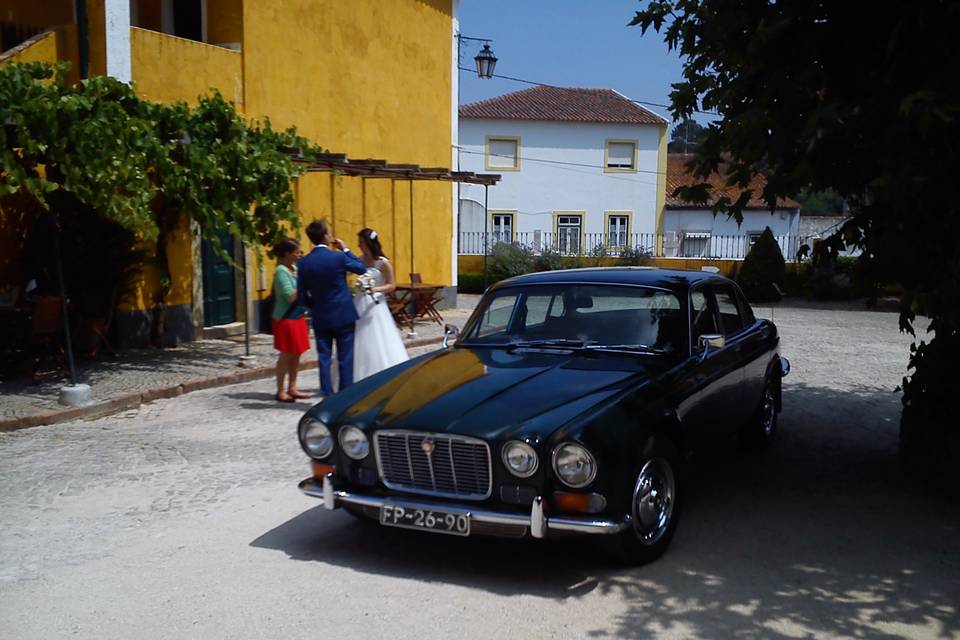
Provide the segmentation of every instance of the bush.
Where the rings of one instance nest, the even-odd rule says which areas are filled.
[[[767,226],[744,260],[737,280],[749,300],[753,302],[768,302],[780,300],[786,273],[784,258],[771,230]]]
[[[483,273],[473,272],[460,272],[458,275],[458,282],[457,289],[458,293],[479,294],[484,292],[485,288]]]
[[[533,271],[539,272],[557,270],[563,268],[563,257],[557,252],[549,248],[542,251],[539,255],[535,255],[533,259]]]
[[[650,264],[653,252],[636,247],[625,247],[620,253],[617,262],[617,266],[640,266]]]
[[[534,257],[532,250],[518,243],[499,243],[492,248],[488,261],[489,282],[494,282],[520,275],[533,271]]]
[[[857,257],[845,256],[838,257],[816,253],[810,262],[799,265],[795,273],[788,273],[785,283],[785,290],[792,295],[801,295],[809,299],[826,300],[844,300],[856,298],[866,298],[873,300],[884,293],[871,279],[866,271],[864,261]]]

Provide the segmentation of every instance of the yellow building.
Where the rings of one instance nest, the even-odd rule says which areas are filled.
[[[296,126],[301,134],[325,148],[356,158],[376,158],[428,167],[451,167],[456,139],[456,0],[97,0],[0,0],[0,62],[69,60],[73,65],[71,79],[104,73],[132,83],[138,94],[149,100],[195,102],[200,95],[215,87],[249,118],[269,118],[276,127]],[[335,233],[356,249],[356,233],[365,226],[377,229],[401,281],[411,272],[419,272],[424,280],[449,285],[447,296],[455,292],[456,265],[453,184],[437,181],[421,182],[311,172],[293,185],[297,207],[303,222],[320,216],[331,221]],[[185,225],[168,246],[172,269],[172,288],[167,298],[166,343],[192,339],[215,325],[237,326],[270,291],[272,260],[260,266],[248,251],[246,275],[225,267]],[[120,308],[116,321],[123,344],[145,344],[159,278],[147,267],[133,301]],[[17,270],[16,237],[23,231],[7,216],[0,231],[0,287],[20,283],[25,274]],[[251,302],[244,306],[244,287]]]

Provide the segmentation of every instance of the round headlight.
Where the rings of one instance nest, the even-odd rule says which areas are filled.
[[[573,488],[581,488],[590,484],[596,476],[597,464],[591,453],[583,446],[573,443],[567,443],[560,445],[553,453],[553,464],[554,470],[561,481]]]
[[[502,460],[507,469],[514,475],[521,478],[526,478],[532,476],[536,471],[539,464],[537,455],[533,448],[525,443],[518,441],[511,441],[504,445],[502,449]]]
[[[301,444],[305,452],[311,457],[317,459],[321,459],[329,456],[333,449],[334,443],[331,433],[327,426],[322,422],[312,417],[308,417],[301,422],[300,427],[300,436]]]
[[[363,431],[354,426],[345,426],[339,430],[339,441],[342,449],[345,454],[355,460],[361,460],[367,456],[369,452],[369,442]]]

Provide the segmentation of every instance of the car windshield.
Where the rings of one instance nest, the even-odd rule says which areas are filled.
[[[552,348],[597,348],[605,345],[622,350],[678,351],[682,349],[685,326],[678,298],[671,292],[645,287],[611,285],[558,284],[509,287],[494,290],[484,298],[465,329],[460,344]]]

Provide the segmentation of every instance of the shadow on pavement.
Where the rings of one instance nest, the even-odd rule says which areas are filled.
[[[249,400],[258,402],[241,402],[236,405],[240,408],[256,410],[275,409],[292,409],[302,413],[321,400],[318,396],[305,399],[301,399],[290,403],[277,401],[273,392],[265,392],[249,391],[247,392],[237,392],[224,394],[225,397],[236,400]]]
[[[960,511],[923,493],[901,477],[897,457],[898,395],[866,387],[843,391],[792,383],[786,396],[780,436],[773,448],[765,452],[734,450],[720,452],[701,464],[690,479],[683,519],[669,553],[655,564],[635,569],[612,568],[588,540],[520,541],[475,538],[465,539],[383,528],[354,521],[348,514],[313,508],[252,541],[252,546],[283,550],[293,559],[333,564],[369,573],[477,588],[504,595],[526,594],[560,600],[592,593],[619,601],[621,613],[591,637],[726,637],[749,638],[846,637],[960,637]]]

